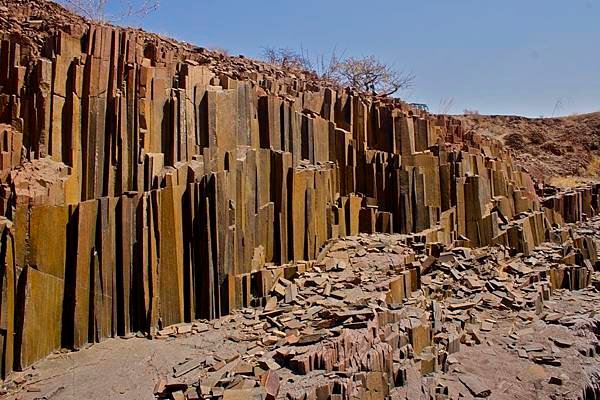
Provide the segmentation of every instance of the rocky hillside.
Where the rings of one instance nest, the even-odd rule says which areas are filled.
[[[458,117],[465,125],[466,130],[502,140],[513,152],[518,163],[526,168],[537,180],[559,185],[572,185],[600,178],[600,112],[595,113],[556,118],[539,118],[533,119],[515,116],[494,116],[472,115]]]

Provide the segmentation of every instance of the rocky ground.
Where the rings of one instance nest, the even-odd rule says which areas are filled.
[[[150,340],[142,334],[106,341],[77,352],[58,352],[2,383],[0,397],[8,399],[299,399],[438,399],[477,398],[504,399],[600,399],[600,300],[600,279],[597,255],[589,243],[600,243],[600,218],[553,233],[549,241],[528,254],[514,254],[505,247],[447,249],[435,244],[425,245],[419,235],[363,235],[331,242],[320,261],[276,269],[282,274],[262,286],[270,288],[270,295],[256,300],[255,306],[216,321],[200,321],[168,327]],[[544,119],[491,116],[463,116],[467,129],[502,139],[515,153],[518,161],[540,180],[567,186],[600,176],[600,113],[573,117]],[[8,37],[16,37],[35,57],[57,30],[75,33],[85,28],[85,21],[46,1],[0,0],[0,30]],[[305,71],[289,71],[242,57],[226,57],[222,54],[132,29],[149,52],[172,48],[188,66],[208,65],[211,71],[232,78],[251,78],[259,73],[276,77],[301,78],[306,83],[313,84],[318,79]],[[64,166],[41,160],[27,164],[10,176],[16,195],[33,198],[46,196],[61,204],[66,203],[47,182],[62,182],[66,172]]]
[[[458,116],[469,130],[502,140],[506,145],[512,149],[516,160],[540,181],[562,186],[574,186],[600,177],[600,113],[592,113],[566,117],[554,118],[528,118],[516,116],[494,116],[474,115]]]
[[[244,399],[284,398],[295,399],[359,398],[426,399],[442,398],[539,399],[595,399],[600,395],[600,278],[594,270],[595,253],[576,249],[584,236],[600,244],[600,218],[553,233],[554,242],[541,245],[529,255],[512,254],[504,247],[476,249],[456,248],[449,251],[417,243],[414,236],[390,235],[363,235],[332,242],[324,258],[309,271],[277,279],[270,296],[256,306],[216,321],[199,321],[167,328],[153,340],[137,337],[109,340],[76,353],[58,353],[6,383],[3,390],[7,399],[197,399],[201,398]]]

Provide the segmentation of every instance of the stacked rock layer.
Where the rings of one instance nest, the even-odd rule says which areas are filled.
[[[503,244],[525,254],[545,240],[552,226],[592,216],[598,208],[598,186],[546,200],[543,208],[528,174],[517,168],[499,144],[463,131],[459,121],[414,110],[397,100],[366,97],[352,91],[322,86],[303,73],[294,74],[242,58],[226,58],[191,47],[170,42],[142,32],[79,22],[61,24],[37,18],[38,8],[21,5],[12,22],[44,32],[31,41],[26,32],[5,32],[0,46],[1,238],[0,357],[3,375],[25,368],[60,347],[76,348],[107,338],[141,331],[152,335],[155,329],[200,318],[216,318],[248,305],[264,291],[266,267],[316,259],[329,239],[366,232],[413,234],[414,242],[467,246]]]

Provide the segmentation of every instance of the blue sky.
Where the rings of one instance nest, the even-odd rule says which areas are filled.
[[[416,76],[414,88],[399,95],[408,101],[427,103],[433,112],[440,112],[440,103],[451,104],[450,113],[462,113],[465,108],[488,114],[516,114],[536,117],[600,111],[600,0],[430,0],[418,1],[388,0],[306,0],[298,1],[278,0],[163,0],[159,11],[142,20],[126,22],[200,46],[226,48],[230,53],[259,58],[263,46],[303,48],[315,54],[329,54],[334,47],[348,55],[374,55],[398,69],[413,72]]]

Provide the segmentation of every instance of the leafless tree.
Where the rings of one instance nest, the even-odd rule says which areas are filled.
[[[142,0],[139,5],[130,0],[58,0],[68,8],[77,13],[95,22],[117,22],[125,18],[136,17],[143,17],[158,9],[160,0]],[[113,2],[118,5],[114,14],[109,14],[107,10],[108,5]]]
[[[339,56],[335,48],[328,56],[322,55],[314,57],[315,62],[302,47],[300,52],[287,48],[282,48],[264,47],[263,52],[263,59],[267,62],[281,67],[285,69],[295,69],[306,70],[313,73],[321,79],[336,85],[353,87],[361,92],[384,96],[389,96],[402,89],[407,89],[411,87],[416,77],[412,74],[405,74],[394,70],[391,66],[380,61],[374,56],[360,58],[352,57],[345,57],[343,53]]]
[[[454,102],[454,98],[450,97],[450,98],[446,97],[441,99],[440,100],[438,108],[438,114],[448,114],[452,108]]]
[[[389,96],[402,89],[407,89],[411,87],[415,79],[415,75],[398,72],[391,66],[380,61],[374,56],[370,56],[361,58],[351,57],[344,58],[338,61],[335,66],[333,75],[341,84],[352,87],[361,91],[383,96]]]
[[[263,59],[267,62],[271,64],[277,65],[285,69],[302,69],[312,71],[312,64],[309,59],[309,58],[304,55],[304,51],[298,52],[288,48],[282,48],[264,47],[262,53]]]
[[[335,46],[329,55],[323,54],[316,56],[316,62],[315,73],[322,79],[330,82],[336,84],[340,84],[337,74],[341,61],[344,60],[344,51],[339,56]]]

